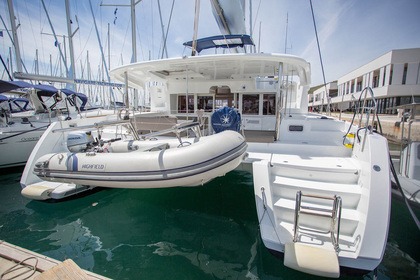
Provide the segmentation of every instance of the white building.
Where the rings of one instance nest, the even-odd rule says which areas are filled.
[[[420,103],[420,48],[409,49],[393,50],[341,77],[338,80],[327,85],[327,90],[329,94],[331,109],[351,110],[354,102],[358,100],[362,90],[369,85],[373,90],[375,98],[378,103],[378,113],[385,114],[397,114],[396,106],[415,102]],[[325,92],[325,87],[321,87],[313,92],[313,101],[309,102],[309,107],[326,110],[328,96]],[[339,91],[334,91],[336,86]]]

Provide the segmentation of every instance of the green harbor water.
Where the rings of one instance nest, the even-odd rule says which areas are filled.
[[[263,244],[260,238],[252,184],[252,176],[244,172],[234,171],[201,187],[142,190],[114,189],[104,189],[76,199],[53,203],[31,201],[21,196],[19,181],[23,168],[0,170],[0,239],[59,260],[72,259],[82,268],[115,279],[317,279],[321,278],[300,273],[284,267],[283,260],[270,254]],[[420,279],[420,235],[403,202],[393,198],[390,231],[384,259],[378,270],[378,279]],[[341,279],[373,279],[373,273],[362,275],[342,275]],[[416,209],[417,216],[420,211]]]

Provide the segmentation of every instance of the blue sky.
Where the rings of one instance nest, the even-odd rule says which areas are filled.
[[[334,80],[385,53],[393,49],[420,48],[420,0],[313,0],[313,5],[327,82]],[[312,85],[322,84],[322,77],[309,0],[252,0],[253,12],[254,42],[262,42],[259,47],[262,52],[284,52],[285,46],[286,16],[288,15],[288,34],[287,53],[303,57],[312,64]],[[18,31],[22,56],[29,71],[33,71],[36,49],[38,49],[41,73],[49,74],[49,62],[51,53],[54,72],[58,72],[58,50],[54,45],[54,37],[41,33],[52,33],[40,0],[15,0],[14,5],[17,22],[21,24]],[[115,7],[99,5],[117,3],[128,4],[130,0],[91,0],[95,16],[102,39],[106,55],[108,54],[107,39],[107,24],[110,23],[111,59],[111,68],[130,62],[131,54],[130,11],[128,7],[119,7],[115,15]],[[80,77],[82,68],[86,76],[87,50],[92,72],[97,73],[100,62],[100,53],[88,0],[70,0],[72,25],[74,31],[78,25],[79,30],[74,37],[76,64],[76,75]],[[162,35],[157,0],[143,0],[136,6],[137,24],[137,43],[138,61],[160,58],[162,49]],[[195,0],[175,0],[167,41],[168,57],[190,55],[190,51],[181,44],[192,39],[193,31]],[[201,0],[200,19],[198,33],[198,38],[220,34],[211,11],[210,0]],[[44,0],[57,34],[67,35],[64,0]],[[160,0],[163,21],[166,30],[173,0]],[[0,53],[5,60],[8,56],[11,43],[4,30],[0,39]],[[9,28],[10,24],[6,0],[0,0],[0,14]],[[246,27],[249,31],[249,12],[246,11]],[[5,79],[3,67],[0,65],[0,77]],[[5,29],[0,21],[0,31]],[[247,9],[250,0],[245,0]]]

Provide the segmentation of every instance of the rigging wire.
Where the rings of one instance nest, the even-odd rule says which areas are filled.
[[[165,48],[166,48],[167,37],[169,32],[169,28],[170,26],[173,13],[174,6],[175,2],[175,0],[173,0],[172,3],[171,11],[170,12],[170,16],[168,21],[168,25],[167,27],[165,36],[163,44]],[[166,57],[168,58],[168,54],[166,49]],[[162,59],[163,57],[163,52],[162,54]]]
[[[121,49],[120,53],[125,53],[124,50],[127,37],[129,29],[130,29],[130,21],[128,21],[127,24],[126,31],[124,36],[123,43],[121,45]]]
[[[154,32],[155,32],[154,27],[154,6],[152,3],[151,8],[151,15],[152,25],[151,23],[152,27],[151,29],[152,31],[152,39],[150,40],[151,44],[151,46],[149,46],[149,51],[151,48],[152,52],[152,56],[151,56],[153,59],[154,55],[154,44],[155,46],[154,37],[155,39]],[[150,58],[149,59],[150,61]]]
[[[253,27],[252,29],[255,30],[255,28],[258,17],[261,4],[261,0],[260,0],[258,6],[257,11],[256,13],[254,22]]]
[[[25,3],[26,12],[27,16],[27,20],[29,21],[31,32],[32,30],[32,35],[34,40],[33,42],[35,46],[35,48],[38,48],[37,43],[37,41],[35,35],[34,28],[33,30],[33,25],[31,19],[32,16],[29,14],[29,10],[27,5],[27,1],[23,2]]]
[[[329,95],[327,89],[325,75],[323,63],[323,59],[322,59],[319,41],[314,14],[312,2],[312,0],[310,0],[310,4],[312,15],[313,22],[314,26],[317,44],[320,61],[322,71],[325,93],[327,97],[327,113],[330,113],[330,102]]]

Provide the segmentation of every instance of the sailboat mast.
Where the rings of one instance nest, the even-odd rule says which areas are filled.
[[[72,80],[76,79],[75,78],[75,68],[74,53],[73,40],[72,40],[74,33],[72,32],[70,16],[70,11],[69,0],[65,0],[66,18],[68,35],[69,41],[70,61],[70,67],[68,71],[69,75],[67,76]],[[74,84],[73,83],[70,87],[74,88]],[[74,32],[77,32],[77,28],[76,31]]]
[[[15,21],[15,17],[13,5],[12,0],[8,0],[8,7],[10,20],[11,24],[13,40],[14,50],[15,48],[16,64],[17,70],[18,72],[22,72],[22,65],[20,51],[19,43],[17,33],[17,29]]]
[[[137,62],[137,58],[136,41],[136,19],[135,4],[136,6],[135,0],[131,0],[130,8],[131,10],[131,18],[132,36],[132,63]]]
[[[199,15],[200,7],[200,0],[196,0],[195,5],[195,11],[194,26],[194,30],[192,48],[192,54],[190,55],[195,56],[196,54],[197,39],[198,29]]]
[[[288,14],[287,12],[286,22],[286,26],[285,39],[285,43],[284,52],[286,55],[287,51],[287,44],[288,28]]]
[[[111,84],[111,82],[108,69],[107,66],[103,49],[99,33],[95,17],[92,5],[91,0],[89,0],[90,8],[93,20],[96,33],[99,45],[100,50],[101,52],[102,62],[104,66],[107,78],[109,84]],[[114,108],[116,108],[116,102],[113,90],[111,85],[109,86],[110,94],[110,98],[112,98],[112,102],[114,103]]]

